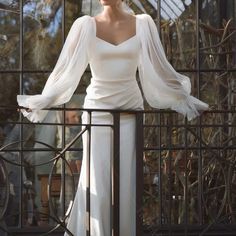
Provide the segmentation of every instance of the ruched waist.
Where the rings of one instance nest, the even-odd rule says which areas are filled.
[[[93,82],[110,83],[116,83],[120,81],[126,82],[124,81],[131,82],[136,82],[136,77],[132,76],[128,76],[121,78],[123,77],[115,77],[115,76],[111,78],[110,77],[104,78],[106,77],[101,77],[95,76],[97,77],[92,77],[91,79],[91,83]]]
[[[88,108],[115,109],[143,109],[143,101],[142,97],[141,92],[137,83],[136,78],[132,78],[106,79],[92,78],[91,83],[86,90],[87,94],[85,100],[84,107]]]

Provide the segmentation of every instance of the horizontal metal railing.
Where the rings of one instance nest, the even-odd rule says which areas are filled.
[[[100,126],[109,127],[113,130],[113,145],[114,149],[111,170],[112,189],[111,196],[111,235],[119,236],[119,177],[120,115],[125,112],[132,113],[136,118],[136,232],[136,236],[147,235],[199,235],[218,235],[217,233],[232,235],[235,233],[235,206],[233,202],[236,198],[233,188],[235,175],[235,146],[236,142],[234,135],[236,127],[235,120],[235,108],[224,110],[214,110],[208,111],[194,121],[189,122],[171,111],[153,110],[140,111],[100,110],[69,108],[56,108],[51,110],[63,111],[78,110],[88,113],[90,118],[87,124],[77,124],[83,128],[68,144],[61,148],[57,148],[41,142],[46,147],[37,149],[25,147],[23,139],[4,145],[0,148],[2,180],[2,185],[6,186],[4,207],[0,208],[1,221],[4,222],[7,203],[9,199],[9,183],[6,163],[21,167],[27,167],[21,160],[17,163],[10,161],[4,157],[3,153],[17,152],[21,153],[36,151],[45,151],[52,150],[57,154],[48,161],[39,165],[54,163],[49,178],[48,196],[50,208],[53,213],[48,215],[55,223],[44,235],[53,233],[59,228],[73,235],[66,227],[66,222],[72,205],[70,204],[68,211],[64,212],[64,217],[57,216],[50,196],[54,167],[60,159],[64,160],[65,166],[71,168],[64,155],[68,151],[77,149],[72,146],[84,133],[88,133],[88,144],[91,140],[90,133],[92,127]],[[91,120],[94,112],[106,112],[111,114],[113,118],[113,123],[109,125],[105,124],[92,124]],[[90,235],[90,179],[88,174],[86,194],[87,202],[86,206],[87,214],[87,235]],[[146,195],[152,196],[149,199],[155,210],[149,209],[152,218],[145,213],[144,200]],[[14,229],[3,224],[0,225],[2,231],[11,232],[16,232],[27,226],[19,222],[18,227]],[[60,123],[40,123],[36,125],[68,126],[76,124],[68,124],[64,120]],[[210,135],[214,138],[220,131],[221,135],[215,144],[205,138]],[[14,125],[30,125],[26,120],[22,119],[18,122],[10,122]],[[157,184],[147,182],[147,176],[156,176]],[[209,201],[219,201],[214,205],[219,207],[219,211],[215,214],[213,208],[214,204]],[[87,158],[87,174],[90,170],[90,158]],[[61,173],[61,180],[65,180],[65,173]],[[229,134],[228,140],[222,139],[226,134]],[[22,206],[18,214],[24,215]],[[215,191],[218,195],[214,197],[211,191]],[[0,121],[1,126],[8,122]],[[222,177],[217,176],[217,171]],[[11,107],[7,109],[17,109]],[[207,204],[212,204],[211,208]],[[66,184],[62,181],[61,185]],[[227,221],[222,224],[223,220]]]

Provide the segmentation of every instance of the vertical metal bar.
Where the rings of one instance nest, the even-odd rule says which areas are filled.
[[[89,236],[90,236],[90,230],[91,226],[90,217],[90,167],[91,149],[91,144],[92,120],[92,115],[91,111],[88,111],[88,117],[87,122],[89,122],[87,125],[86,123],[88,131],[87,132],[87,141],[86,139],[87,145],[87,150],[83,150],[87,152],[86,158],[87,156],[86,163],[87,161],[86,166],[87,170],[86,171],[86,215],[86,235]]]
[[[119,217],[120,201],[119,197],[120,193],[120,187],[119,189],[120,183],[119,184],[120,172],[120,113],[115,112],[113,115],[113,151],[113,157],[111,161],[111,169],[112,177],[111,175],[112,181],[112,190],[111,188],[112,193],[112,197],[111,201],[112,205],[112,212],[111,216],[112,220],[112,236],[119,236],[119,230],[120,226]]]
[[[20,12],[20,63],[19,67],[20,71],[20,94],[23,94],[23,78],[24,60],[23,55],[24,50],[23,45],[23,28],[24,30],[23,23],[23,1],[21,1],[19,2]],[[22,218],[23,210],[23,166],[22,168],[23,160],[23,144],[24,143],[20,142],[20,164],[20,187],[18,191],[20,191],[19,196],[19,220],[18,224],[20,228],[22,227],[23,223],[23,216]],[[23,140],[23,126],[24,125],[20,124],[20,140]],[[20,119],[22,123],[23,121],[23,117],[21,113],[20,114]],[[19,167],[15,167],[18,168],[19,168]]]
[[[92,13],[93,7],[93,2],[94,1],[90,0],[90,15],[92,15],[93,11]]]
[[[184,150],[185,148],[184,154],[185,152],[184,159],[185,176],[184,183],[184,212],[185,210],[184,219],[184,224],[185,234],[183,235],[187,236],[188,214],[188,184],[187,180],[188,176],[187,161],[188,161],[187,154],[187,130],[185,127],[184,132],[184,140],[185,138],[184,145]],[[187,120],[185,117],[185,125],[187,125]]]
[[[160,35],[161,33],[161,0],[158,0],[157,3],[157,27]]]
[[[162,137],[161,134],[161,127],[160,125],[159,132],[159,162],[158,160],[159,164],[159,182],[158,180],[159,186],[159,220],[159,224],[162,225],[163,219],[162,220],[163,215],[163,211],[162,204],[163,206],[162,195],[162,159],[161,142]],[[157,3],[157,26],[160,37],[161,39],[161,0],[158,0]],[[161,124],[162,113],[158,113],[159,115],[159,123]]]
[[[82,11],[83,1],[81,0],[75,0],[75,3],[78,8],[77,15],[79,18],[81,15]]]
[[[163,207],[162,190],[162,153],[161,149],[162,137],[161,127],[160,125],[159,132],[159,152],[159,182],[158,180],[159,186],[159,220],[159,224],[162,225],[163,221]],[[161,0],[158,0],[157,3],[157,26],[160,37],[161,40]],[[159,120],[161,126],[162,115],[163,114],[159,113]]]
[[[162,225],[163,219],[162,220],[163,214],[163,209],[162,205],[163,207],[162,194],[162,153],[161,149],[162,141],[162,130],[161,126],[162,118],[162,114],[160,113],[158,113],[159,121],[160,128],[159,129],[159,163],[158,167],[159,175],[159,182],[158,180],[159,186],[159,207],[160,205],[159,210],[159,224]]]
[[[198,93],[198,97],[200,97],[200,39],[199,22],[201,18],[200,14],[201,0],[196,0],[196,55],[197,61],[196,59],[197,79]],[[203,224],[202,213],[202,169],[202,156],[201,147],[201,143],[200,140],[198,145],[199,147],[198,170],[198,208],[199,224],[201,225]],[[201,136],[201,119],[200,117],[199,123],[198,134],[200,138]]]
[[[168,230],[170,236],[172,231],[171,227],[172,219],[171,215],[172,211],[172,149],[171,132],[172,126],[170,121],[172,117],[171,114],[167,114],[169,115],[167,121],[167,126],[168,124],[167,131],[167,143],[169,148],[168,163],[168,198],[169,202],[168,217]]]
[[[66,183],[65,172],[65,162],[66,161],[62,160],[61,171],[62,180],[61,181],[62,203],[62,215],[65,215],[65,187]],[[63,112],[62,119],[63,124],[62,125],[62,134],[59,135],[62,135],[62,148],[64,149],[66,145],[65,134],[65,105],[63,105],[63,109],[64,108],[62,112]],[[65,0],[62,0],[62,12],[63,10],[62,19],[62,41],[64,45],[65,39],[65,4]],[[66,153],[62,155],[65,157]]]
[[[136,115],[136,236],[142,236],[143,234],[143,210],[142,206],[143,188],[143,156],[144,148],[143,127],[143,113],[141,112],[137,112]]]

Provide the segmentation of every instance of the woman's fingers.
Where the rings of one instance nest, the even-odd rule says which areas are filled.
[[[32,112],[32,109],[28,108],[23,108],[25,109],[19,108],[16,110],[19,112],[21,112],[21,110],[24,110],[29,113],[30,112]]]

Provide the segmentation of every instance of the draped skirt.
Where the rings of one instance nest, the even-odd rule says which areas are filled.
[[[95,126],[91,128],[90,145],[87,131],[83,134],[83,157],[80,176],[77,190],[71,212],[68,221],[67,227],[74,236],[86,236],[86,231],[89,227],[86,218],[88,214],[86,211],[86,186],[87,166],[87,159],[90,153],[90,235],[93,236],[110,236],[110,218],[111,220],[110,209],[111,179],[111,170],[110,166],[113,155],[113,129],[110,127],[101,127]],[[120,210],[120,235],[125,236],[135,236],[135,208],[136,186],[136,165],[135,142],[135,115],[126,113],[120,115]],[[107,113],[99,113],[93,112],[92,114],[91,124],[102,124],[109,125],[113,124],[113,116]],[[89,124],[89,119],[88,115],[85,111],[82,116],[82,124]],[[67,232],[65,236],[69,235]],[[88,149],[90,147],[90,152]]]

